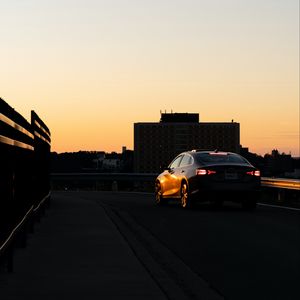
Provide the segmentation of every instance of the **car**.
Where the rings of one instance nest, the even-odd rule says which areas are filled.
[[[238,202],[245,208],[251,210],[255,209],[258,200],[260,196],[261,176],[260,171],[245,158],[237,153],[216,150],[212,151],[193,150],[181,153],[175,157],[169,165],[162,173],[158,175],[155,181],[155,202],[159,205],[167,204],[170,199],[177,199],[183,208],[191,207],[195,202],[211,202],[218,206],[222,206],[224,200],[228,200]]]

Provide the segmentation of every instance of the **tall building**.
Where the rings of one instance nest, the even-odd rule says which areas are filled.
[[[233,122],[215,122],[211,123],[203,122],[199,122],[199,114],[195,113],[162,113],[160,122],[135,123],[134,126],[134,171],[140,173],[158,173],[163,166],[167,166],[176,155],[186,150],[201,149],[230,151],[239,153],[240,145],[240,128],[239,123]]]

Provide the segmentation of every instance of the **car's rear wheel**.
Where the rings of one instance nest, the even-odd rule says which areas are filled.
[[[181,184],[180,197],[180,203],[182,208],[190,208],[191,206],[191,200],[189,196],[189,194],[188,187],[186,182],[184,182]]]
[[[160,182],[156,182],[155,185],[155,203],[158,205],[162,205],[167,203],[167,200],[165,199],[163,199],[162,194],[162,190]]]

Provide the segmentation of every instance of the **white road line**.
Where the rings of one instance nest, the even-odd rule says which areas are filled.
[[[263,206],[271,207],[275,208],[288,209],[286,210],[300,211],[300,209],[296,208],[289,207],[276,205],[272,205],[260,203],[257,203],[258,205]]]

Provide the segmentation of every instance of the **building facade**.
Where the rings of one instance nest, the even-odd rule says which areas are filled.
[[[162,113],[160,122],[138,123],[134,123],[134,171],[138,173],[156,173],[160,172],[161,168],[168,165],[175,156],[184,151],[195,149],[201,149],[230,151],[239,153],[240,147],[240,128],[239,123],[233,122],[215,122],[211,123],[203,122],[199,122],[199,114],[179,113]]]

